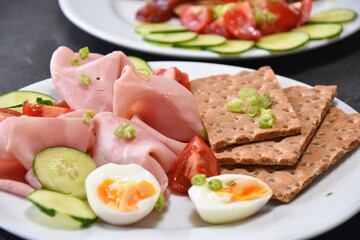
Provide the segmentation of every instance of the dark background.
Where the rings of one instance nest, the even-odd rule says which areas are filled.
[[[178,58],[176,56],[168,57],[146,54],[107,43],[92,36],[78,28],[65,18],[58,5],[58,1],[50,0],[0,0],[0,94],[15,90],[30,84],[50,77],[49,66],[51,55],[56,48],[63,45],[75,50],[88,45],[92,52],[106,54],[116,50],[124,51],[128,55],[139,56],[149,61],[166,60],[187,60]],[[338,86],[338,98],[360,112],[360,31],[343,40],[335,42],[325,47],[301,53],[262,59],[221,61],[217,62],[257,69],[264,65],[270,65],[278,75],[282,75],[311,85],[322,84]],[[357,239],[360,234],[360,214],[358,214],[338,227],[313,239]],[[7,239],[21,239],[0,228],[0,240]]]

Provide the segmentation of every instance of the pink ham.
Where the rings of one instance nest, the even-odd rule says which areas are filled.
[[[63,116],[57,118],[35,117],[12,117],[6,119],[0,123],[0,160],[3,161],[17,159],[27,170],[31,169],[33,160],[36,154],[41,150],[48,147],[59,146],[66,146],[71,147],[85,151],[91,147],[91,141],[93,137],[93,123],[85,124],[82,117],[83,111],[79,109],[78,111],[62,115]]]
[[[125,66],[120,78],[115,82],[114,93],[113,111],[115,115],[129,119],[136,115],[145,123],[159,132],[168,137],[179,141],[186,142],[201,132],[203,128],[195,99],[191,92],[174,80],[170,80],[160,76],[152,76],[147,79],[144,76],[137,73],[130,67]]]
[[[124,118],[116,117],[111,112],[104,112],[96,115],[94,119],[94,127],[96,134],[96,139],[92,153],[93,158],[97,166],[112,162],[113,163],[122,164],[135,163],[142,166],[153,174],[159,182],[163,191],[167,188],[168,182],[167,173],[171,171],[175,164],[177,158],[175,154],[159,140],[140,126]],[[122,122],[126,122],[137,129],[135,137],[128,139],[121,137],[116,137],[113,133],[117,126]]]
[[[35,190],[34,189],[29,185],[25,183],[12,180],[4,179],[0,179],[0,191],[3,191],[15,194],[21,196],[26,197]]]
[[[124,66],[131,63],[123,53],[119,51],[115,51],[107,55],[94,54],[90,53],[88,57],[84,59],[80,58],[78,53],[75,53],[67,47],[60,47],[53,53],[50,65],[50,70],[54,86],[57,92],[66,102],[72,109],[76,110],[81,108],[86,109],[92,109],[97,112],[106,111],[112,111],[113,89],[115,80],[118,79]],[[92,81],[89,85],[82,84],[78,78],[83,74],[90,77]],[[71,65],[71,61],[76,57],[81,61],[81,66],[75,66]]]

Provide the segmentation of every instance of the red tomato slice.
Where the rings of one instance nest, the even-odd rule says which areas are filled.
[[[179,17],[181,24],[189,29],[189,31],[200,33],[202,32],[206,25],[210,23],[212,20],[212,14],[210,9],[206,6],[199,5],[195,5],[193,6],[184,7],[184,8],[181,12]]]
[[[172,67],[168,69],[163,69],[163,68],[155,70],[153,73],[153,75],[162,76],[168,77],[173,79],[178,82],[186,88],[190,90],[190,82],[188,74],[185,73],[180,71],[179,69],[175,67]]]
[[[137,11],[136,15],[136,19],[142,22],[158,23],[167,21],[171,19],[173,15],[171,9],[159,6],[155,4],[148,4],[143,7]]]
[[[312,7],[312,0],[301,0],[303,1],[296,2],[289,4],[289,8],[296,12],[299,16],[297,24],[297,26],[301,26],[302,25],[307,21],[310,16],[311,11]]]
[[[8,117],[21,116],[22,114],[16,111],[10,109],[4,108],[0,108],[0,122],[7,118]]]
[[[204,28],[204,33],[209,34],[213,34],[220,35],[228,39],[235,38],[228,30],[225,25],[224,18],[223,16],[217,19],[209,24]]]
[[[186,193],[191,186],[191,177],[197,173],[204,174],[208,177],[218,175],[220,174],[220,169],[218,161],[212,152],[209,147],[199,136],[195,136],[186,146],[181,154],[178,159],[176,165],[174,169],[171,173],[169,177],[170,186],[171,190],[181,193]]]
[[[54,106],[42,105],[26,103],[24,103],[23,106],[23,113],[26,115],[30,116],[47,117],[56,117],[61,115],[73,111],[69,108],[66,108]]]
[[[236,37],[241,39],[252,40],[258,40],[261,36],[261,32],[256,28],[256,24],[249,2],[245,2],[228,11],[224,15],[224,19],[225,25],[229,32]]]

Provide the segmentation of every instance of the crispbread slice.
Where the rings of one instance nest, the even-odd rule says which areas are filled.
[[[347,114],[337,108],[331,108],[313,137],[304,153],[297,163],[293,166],[272,166],[262,167],[253,165],[242,168],[222,169],[222,174],[231,173],[235,173],[248,175],[256,177],[267,183],[272,189],[274,193],[273,198],[277,199],[283,202],[290,202],[294,197],[314,180],[318,176],[334,164],[338,162],[345,154],[357,147],[360,141],[360,113]]]
[[[219,149],[234,144],[242,144],[257,141],[265,140],[292,135],[299,134],[301,130],[301,124],[288,100],[280,86],[273,71],[270,67],[266,66],[256,71],[243,71],[236,75],[219,75],[198,79],[191,82],[191,89],[195,96],[201,115],[203,123],[207,132],[210,144],[213,149]],[[259,129],[257,118],[252,118],[245,114],[234,113],[226,109],[226,103],[232,99],[237,97],[237,91],[244,87],[252,87],[257,89],[259,93],[268,93],[274,101],[271,111],[275,114],[277,120],[273,127],[268,129]]]
[[[289,100],[302,124],[301,134],[284,138],[278,141],[273,140],[236,146],[230,146],[224,149],[213,152],[221,165],[242,164],[273,165],[291,165],[295,164],[303,152],[306,146],[328,110],[336,95],[336,86],[315,86],[314,88],[310,88],[303,86],[295,86],[284,89],[285,94]]]

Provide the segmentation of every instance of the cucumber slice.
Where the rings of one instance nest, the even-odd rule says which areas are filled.
[[[274,51],[275,52],[292,50],[300,47],[306,44],[310,39],[309,35],[307,33],[303,32],[297,32],[293,31],[295,32],[287,32],[279,33],[262,37],[256,44],[257,47],[260,48],[270,51]]]
[[[145,35],[151,33],[161,33],[180,32],[185,32],[189,30],[185,27],[181,25],[170,24],[160,23],[156,24],[155,22],[154,24],[148,23],[150,24],[145,23],[147,24],[142,24],[136,27],[135,30],[135,31],[141,35]]]
[[[309,17],[308,22],[313,23],[345,23],[353,20],[357,17],[357,13],[354,10],[342,8],[337,8],[335,9],[331,9],[326,11],[320,12]]]
[[[0,96],[0,108],[9,108],[16,111],[21,112],[22,112],[22,106],[21,106],[24,102],[35,103],[37,98],[41,98],[44,100],[49,100],[53,102],[57,101],[52,97],[48,95],[41,93],[33,91],[17,90],[4,94]]]
[[[227,40],[226,43],[223,44],[219,46],[209,47],[207,49],[214,52],[221,54],[229,55],[234,54],[238,54],[246,51],[254,47],[255,46],[255,42],[254,41],[246,40]]]
[[[177,33],[150,33],[143,36],[145,40],[153,42],[164,43],[169,43],[173,44],[187,41],[191,40],[197,37],[197,33],[191,32],[179,32]]]
[[[28,198],[32,203],[44,213],[52,217],[60,217],[71,223],[68,225],[72,226],[72,222],[80,227],[86,227],[96,222],[98,218],[97,217],[88,204],[77,198],[67,195],[43,189],[39,189],[41,190],[36,190],[29,195]]]
[[[337,36],[341,33],[343,28],[342,24],[336,23],[330,23],[328,24],[310,24],[304,25],[293,30],[294,31],[301,31],[307,33],[310,37],[311,40],[329,39]]]
[[[33,169],[36,176],[44,188],[66,194],[82,199],[86,199],[85,182],[86,178],[90,172],[94,170],[96,166],[92,158],[86,153],[76,149],[68,147],[52,147],[41,150],[35,157],[33,164]]]
[[[199,34],[197,37],[189,41],[177,43],[175,46],[180,47],[187,47],[185,48],[192,47],[208,47],[221,45],[225,43],[226,42],[226,38],[223,37],[223,36],[207,34]]]
[[[132,56],[128,56],[128,58],[132,63],[137,70],[142,73],[149,76],[152,75],[153,72],[151,68],[147,62],[143,59],[138,57]]]

